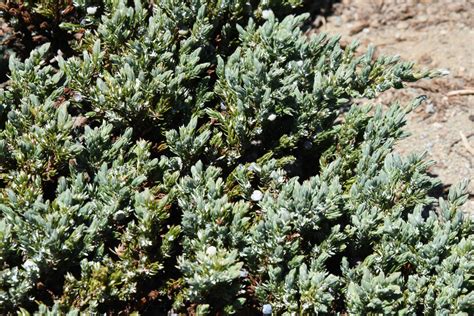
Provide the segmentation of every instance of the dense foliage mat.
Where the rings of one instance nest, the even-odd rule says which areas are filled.
[[[2,313],[53,315],[86,313],[163,314],[169,312],[199,314],[261,313],[263,307],[276,313],[423,314],[473,313],[473,222],[458,209],[466,199],[466,182],[452,188],[447,199],[435,200],[428,193],[439,182],[427,175],[428,164],[419,153],[403,158],[391,152],[395,142],[404,136],[405,115],[422,100],[404,106],[394,103],[384,112],[381,106],[355,104],[355,98],[373,98],[388,88],[401,88],[405,82],[433,76],[393,57],[375,57],[371,47],[362,57],[355,54],[357,43],[341,48],[337,39],[321,34],[305,35],[301,28],[307,21],[308,15],[288,15],[300,1],[155,1],[152,6],[109,0],[99,8],[86,11],[97,16],[74,46],[78,53],[69,58],[58,56],[51,62],[47,44],[35,49],[26,60],[10,58],[10,82],[0,93],[0,304]]]

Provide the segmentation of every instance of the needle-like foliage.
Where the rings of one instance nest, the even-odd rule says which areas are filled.
[[[49,63],[48,44],[38,48],[25,60],[10,58],[10,81],[0,93],[0,312],[44,315],[109,313],[187,314],[260,314],[263,306],[277,314],[445,314],[473,314],[474,223],[458,209],[466,199],[466,182],[452,188],[447,199],[434,200],[428,193],[439,182],[427,175],[428,164],[419,153],[403,158],[392,152],[395,142],[404,136],[405,115],[422,100],[403,107],[395,102],[384,111],[381,106],[355,104],[354,98],[370,99],[390,88],[403,88],[403,83],[433,76],[395,57],[375,57],[372,47],[363,55],[356,54],[357,43],[341,48],[338,39],[322,34],[307,35],[302,29],[309,15],[288,15],[301,1],[246,1],[164,0],[145,7],[139,1],[109,0],[97,12],[103,15],[85,28],[84,37],[75,45],[81,52]]]

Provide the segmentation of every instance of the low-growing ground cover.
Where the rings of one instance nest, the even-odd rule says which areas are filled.
[[[10,58],[10,81],[0,93],[0,172],[1,180],[0,263],[0,303],[3,313],[19,311],[24,314],[133,313],[165,314],[170,311],[192,314],[261,313],[263,306],[275,313],[424,314],[473,313],[473,222],[458,209],[466,199],[466,182],[452,188],[447,200],[436,200],[428,193],[439,183],[425,172],[430,165],[421,155],[399,156],[392,152],[395,142],[404,137],[405,115],[422,101],[422,97],[402,106],[394,101],[387,111],[376,105],[354,105],[353,98],[374,98],[389,88],[402,88],[404,83],[437,75],[394,57],[374,58],[372,47],[362,56],[355,54],[357,43],[340,48],[339,39],[320,34],[307,37],[303,29],[309,15],[292,15],[294,2],[196,1],[162,1],[149,5],[112,0],[97,8],[83,4],[89,19],[71,57],[56,55],[52,61],[49,44],[39,47],[25,60]]]

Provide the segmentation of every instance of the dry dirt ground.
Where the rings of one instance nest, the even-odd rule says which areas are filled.
[[[332,34],[341,34],[343,43],[358,39],[364,48],[373,43],[377,48],[377,53],[387,55],[399,55],[404,59],[414,62],[422,68],[441,69],[447,74],[443,77],[410,84],[406,89],[386,92],[378,100],[385,103],[395,100],[407,103],[417,96],[425,94],[428,98],[408,119],[407,130],[412,134],[397,145],[397,151],[404,155],[414,151],[427,151],[427,158],[436,162],[429,172],[438,176],[446,187],[467,178],[471,180],[469,187],[470,199],[463,208],[474,215],[474,0],[343,0],[334,6],[334,14],[325,19],[319,18],[314,22],[320,31]]]

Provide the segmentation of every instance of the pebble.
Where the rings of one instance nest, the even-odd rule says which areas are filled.
[[[350,35],[354,35],[361,32],[362,31],[369,26],[369,23],[366,21],[362,22],[355,23],[350,29],[349,32]]]
[[[410,26],[409,25],[406,21],[402,21],[398,23],[397,22],[396,28],[401,29],[406,29]]]
[[[433,103],[432,102],[428,102],[425,107],[425,113],[432,114],[436,112],[435,107]]]
[[[427,15],[421,15],[417,17],[417,20],[420,22],[427,22],[429,18],[428,17]]]
[[[334,16],[332,20],[333,23],[337,26],[341,26],[343,23],[342,18],[339,16]]]
[[[430,15],[436,15],[437,11],[438,13],[438,8],[435,6],[427,6],[426,11],[427,14]]]
[[[430,55],[426,54],[424,54],[419,58],[419,62],[422,64],[426,64],[428,65],[432,63],[433,61],[433,60]]]
[[[398,41],[404,41],[405,39],[405,37],[401,34],[403,33],[397,32],[394,37],[396,37],[394,38]]]
[[[447,4],[445,9],[447,13],[448,12],[460,12],[465,10],[465,6],[463,4],[459,3],[449,3],[451,4]]]

